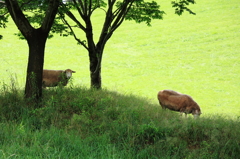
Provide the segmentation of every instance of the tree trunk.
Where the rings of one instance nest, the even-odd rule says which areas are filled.
[[[40,30],[42,29],[37,29],[33,31],[34,36],[33,34],[30,38],[27,38],[27,40],[29,48],[29,56],[27,70],[26,82],[25,91],[25,98],[28,98],[33,99],[37,101],[42,97],[42,73],[44,61],[44,52],[47,36],[47,34],[45,34]]]
[[[34,28],[24,14],[22,9],[19,5],[17,0],[5,0],[6,5],[9,12],[13,20],[18,28],[26,39],[28,43],[29,49],[29,54],[27,70],[25,90],[25,98],[27,98],[35,101],[38,103],[39,100],[42,96],[42,73],[44,61],[44,51],[47,38],[50,30],[53,24],[55,17],[57,13],[60,0],[48,0],[48,7],[46,10],[45,15],[42,22],[41,23],[41,27],[37,29]],[[38,8],[38,6],[33,6],[33,9]],[[23,6],[23,3],[21,3],[21,6]],[[41,11],[41,7],[40,10],[38,11]],[[25,4],[28,5],[28,3]]]
[[[90,72],[91,84],[91,88],[101,89],[101,63],[99,64],[98,65],[99,61],[99,60],[97,56],[97,54],[95,51],[91,53],[89,53],[90,63]]]

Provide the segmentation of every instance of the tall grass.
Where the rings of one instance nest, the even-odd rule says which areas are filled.
[[[231,158],[237,158],[240,154],[240,119],[227,119],[221,116],[202,117],[197,120],[190,116],[187,118],[180,117],[178,113],[162,110],[160,106],[153,104],[147,99],[128,94],[120,94],[116,92],[105,90],[93,90],[81,87],[56,88],[45,90],[41,108],[35,109],[31,108],[21,97],[22,93],[20,89],[8,89],[4,86],[1,90],[0,103],[0,117],[1,121],[0,142],[0,158],[143,158]]]

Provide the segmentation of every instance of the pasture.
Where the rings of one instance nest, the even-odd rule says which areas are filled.
[[[189,7],[198,14],[192,15],[186,13],[179,17],[175,15],[169,1],[159,3],[161,7],[166,13],[163,20],[152,22],[152,26],[148,27],[144,24],[135,24],[135,22],[125,21],[121,27],[117,30],[107,44],[104,51],[102,67],[102,76],[103,88],[123,94],[131,94],[141,97],[148,98],[151,103],[158,105],[157,96],[158,91],[164,89],[171,89],[191,95],[198,103],[202,109],[203,116],[210,116],[214,114],[220,114],[235,118],[240,116],[239,99],[240,89],[240,52],[240,23],[239,19],[240,15],[240,4],[238,0],[214,0],[210,2],[206,0],[202,0]],[[73,77],[73,86],[90,86],[88,53],[84,48],[76,44],[73,37],[62,37],[56,34],[53,38],[48,40],[46,45],[44,69],[65,69],[69,68],[76,71]],[[23,88],[25,84],[25,77],[28,55],[28,47],[26,41],[20,40],[13,34],[17,32],[16,26],[10,21],[6,29],[0,29],[4,36],[0,43],[1,47],[0,58],[1,67],[0,71],[1,77],[1,81],[0,85],[8,84],[11,78],[15,78],[19,87]],[[102,24],[102,10],[94,18],[95,38],[98,39],[98,34]]]
[[[239,105],[240,81],[240,39],[240,5],[239,0],[200,0],[190,7],[197,15],[190,15],[186,13],[181,16],[174,15],[174,11],[171,7],[170,1],[160,2],[161,7],[166,13],[162,21],[153,21],[151,28],[145,25],[127,21],[117,30],[107,44],[103,55],[102,72],[103,89],[99,91],[89,89],[90,84],[88,54],[84,48],[76,44],[72,37],[62,37],[57,35],[47,41],[45,53],[44,69],[65,69],[69,68],[75,71],[72,82],[64,88],[59,87],[43,90],[42,107],[36,109],[23,99],[23,94],[28,56],[28,47],[26,41],[19,40],[14,34],[17,30],[16,26],[11,21],[6,29],[0,29],[3,38],[0,42],[1,49],[0,56],[1,69],[0,92],[0,158],[82,158],[111,159],[115,158],[134,159],[158,158],[169,159],[216,159],[239,158],[240,150],[240,110]],[[177,112],[163,111],[157,100],[157,92],[163,89],[172,89],[192,96],[195,101],[199,104],[203,113],[199,119],[194,120],[190,114],[188,118],[180,118]],[[94,17],[95,38],[98,39],[102,21],[101,10]]]

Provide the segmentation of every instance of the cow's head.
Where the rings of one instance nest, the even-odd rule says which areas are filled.
[[[72,73],[76,73],[77,72],[70,69],[66,69],[64,72],[66,75],[67,79],[70,79],[72,75]]]
[[[199,110],[195,110],[192,114],[193,114],[194,118],[197,118],[202,114],[200,108]]]

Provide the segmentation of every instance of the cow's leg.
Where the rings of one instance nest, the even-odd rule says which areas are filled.
[[[166,110],[167,106],[163,104],[159,101],[160,106],[161,104],[162,109]]]
[[[180,111],[180,116],[183,117],[183,112],[185,114],[184,117],[187,118],[187,113]]]
[[[180,116],[182,117],[183,116],[183,112],[180,112]]]

